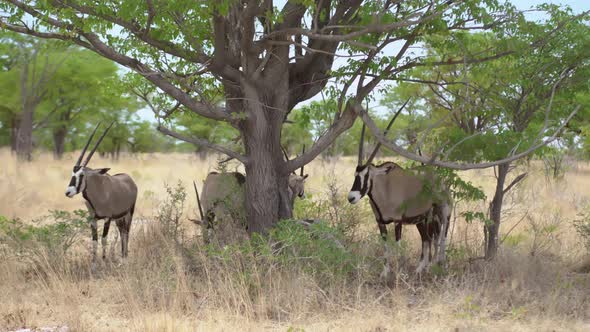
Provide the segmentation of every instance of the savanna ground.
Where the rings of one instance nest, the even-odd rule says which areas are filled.
[[[413,272],[419,253],[419,237],[414,226],[404,226],[404,244],[393,259],[396,274],[389,280],[380,280],[384,252],[372,214],[365,199],[361,206],[348,206],[345,196],[353,179],[354,159],[316,160],[306,168],[310,176],[306,189],[311,197],[297,203],[297,214],[324,218],[346,248],[340,249],[321,236],[310,236],[305,230],[285,225],[271,237],[223,248],[206,247],[199,241],[198,230],[188,219],[197,218],[192,179],[200,186],[207,173],[217,168],[217,158],[202,160],[193,155],[177,154],[145,154],[123,157],[118,163],[95,156],[91,166],[112,168],[111,173],[128,172],[139,185],[138,205],[130,239],[129,259],[121,265],[118,248],[92,273],[90,265],[90,227],[74,237],[74,243],[68,251],[48,251],[41,245],[15,254],[10,244],[0,244],[0,330],[13,330],[24,327],[67,326],[70,330],[91,331],[273,330],[344,330],[357,331],[438,330],[553,331],[590,330],[590,274],[582,271],[587,262],[587,252],[571,223],[590,202],[590,165],[576,162],[560,181],[547,181],[540,163],[532,161],[527,179],[506,198],[502,230],[503,244],[498,258],[493,263],[480,260],[483,239],[481,222],[466,223],[460,212],[470,210],[486,211],[487,202],[459,204],[450,230],[449,268],[447,273],[433,272],[419,279]],[[75,156],[71,154],[57,162],[48,154],[37,155],[33,163],[19,165],[7,150],[0,150],[0,214],[10,219],[18,218],[24,223],[52,223],[52,218],[38,219],[50,210],[73,210],[85,208],[81,194],[70,200],[64,195]],[[493,170],[461,172],[462,177],[481,187],[491,197],[494,181]],[[186,198],[176,189],[179,179],[185,188]],[[115,240],[116,227],[111,227],[109,247]],[[165,184],[169,187],[176,201],[171,203]]]

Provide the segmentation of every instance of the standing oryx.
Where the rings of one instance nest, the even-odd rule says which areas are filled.
[[[242,173],[236,172],[228,172],[224,173],[212,172],[206,176],[200,198],[195,184],[195,189],[196,193],[202,220],[199,222],[202,227],[202,235],[207,244],[215,231],[215,236],[218,241],[223,242],[231,241],[241,238],[245,238],[247,229],[246,221],[245,190],[246,177]],[[304,198],[304,186],[308,175],[304,173],[304,168],[302,167],[299,175],[293,173],[289,175],[288,183],[289,203],[292,209],[296,197]]]
[[[88,163],[112,125],[107,128],[97,142],[83,163],[82,159],[100,124],[99,122],[83,149],[79,158],[73,168],[72,177],[64,195],[70,198],[81,192],[85,200],[91,219],[91,223],[93,246],[93,263],[95,262],[98,243],[97,224],[97,219],[105,219],[102,236],[103,260],[106,256],[107,237],[111,220],[115,220],[121,236],[121,245],[122,257],[127,257],[129,233],[138,191],[136,185],[130,176],[126,174],[119,174],[111,175],[107,174],[110,168],[92,169],[87,167]]]
[[[419,168],[411,170],[406,170],[391,161],[376,166],[372,162],[381,144],[376,146],[366,163],[362,162],[365,126],[363,125],[359,149],[358,164],[356,168],[354,182],[347,198],[351,204],[356,204],[363,196],[368,195],[382,237],[386,240],[387,234],[386,225],[393,222],[395,226],[396,242],[401,240],[402,224],[415,224],[420,234],[422,242],[421,260],[416,272],[421,272],[430,262],[432,240],[436,239],[441,241],[435,244],[435,256],[437,261],[444,260],[444,249],[450,214],[450,199],[448,191],[432,172]],[[439,246],[442,250],[439,257],[438,252]]]

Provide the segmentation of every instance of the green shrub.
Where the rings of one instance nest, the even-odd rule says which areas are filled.
[[[583,213],[579,214],[577,219],[574,220],[574,226],[581,237],[586,248],[590,254],[590,209],[588,206]]]
[[[208,245],[209,255],[220,260],[226,264],[235,264],[244,276],[259,274],[261,269],[268,269],[277,268],[283,271],[291,271],[295,273],[308,275],[319,281],[328,283],[338,280],[342,281],[356,272],[361,257],[353,253],[342,244],[345,236],[339,228],[333,227],[326,223],[320,222],[306,226],[291,220],[280,221],[267,235],[253,234],[250,239],[241,243],[220,247],[213,245]]]
[[[75,243],[79,242],[81,233],[88,231],[88,212],[83,210],[77,210],[72,212],[55,210],[51,211],[49,215],[33,221],[29,224],[24,223],[19,219],[9,219],[0,215],[0,243],[4,249],[4,254],[11,256],[14,255],[18,257],[35,261],[43,257],[56,258],[60,258],[66,255]]]
[[[182,221],[182,216],[187,196],[187,193],[180,179],[175,186],[165,185],[167,196],[160,206],[157,212],[157,218],[162,228],[162,233],[167,236],[173,239],[178,243],[183,241],[185,232]]]
[[[321,220],[327,222],[333,227],[343,234],[350,240],[354,239],[358,233],[359,226],[364,219],[368,218],[374,220],[373,215],[369,208],[366,200],[361,204],[353,205],[348,202],[346,198],[346,194],[341,192],[338,186],[336,177],[332,174],[327,180],[327,192],[313,196],[308,193],[306,198],[302,200],[299,199],[295,200],[294,213],[295,219],[308,219]]]

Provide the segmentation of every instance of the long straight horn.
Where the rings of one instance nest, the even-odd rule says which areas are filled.
[[[394,123],[396,119],[407,104],[408,103],[410,99],[408,99],[398,110],[393,117],[386,128],[383,135],[386,136],[393,123]],[[367,161],[367,164],[371,163],[378,151],[382,144],[379,142],[375,147],[373,151],[369,157]]]
[[[289,158],[287,152],[283,146],[281,146],[281,149],[287,162],[291,160]],[[293,170],[292,174],[296,175],[296,174]]]
[[[202,208],[199,195],[195,181],[193,181],[195,191],[196,195],[196,197],[198,205],[199,212],[201,217],[201,221],[204,222],[204,217]]]
[[[287,152],[283,146],[281,146],[281,149],[286,160],[287,161],[289,161],[290,160],[288,156]]]
[[[79,157],[75,165],[76,166],[80,166],[81,163],[85,153],[97,130],[101,123],[99,122],[90,136]]]
[[[303,165],[300,170],[300,176],[302,176],[303,178],[304,174],[304,165]],[[305,145],[303,145],[302,152],[302,156],[305,152]]]
[[[364,152],[363,150],[365,131],[365,125],[363,122],[362,128],[359,145],[358,158],[358,163],[357,161],[358,166],[361,166],[363,163],[363,156]]]
[[[83,166],[86,166],[89,162],[91,159],[91,158],[95,152],[106,135],[115,122],[113,121],[105,130],[96,143],[94,147],[89,154],[84,163]]]

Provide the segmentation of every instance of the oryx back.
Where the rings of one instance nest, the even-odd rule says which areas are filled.
[[[379,210],[384,222],[399,221],[424,215],[432,208],[433,202],[433,197],[431,193],[432,183],[431,176],[421,171],[413,170],[406,170],[393,163],[386,163],[375,167],[389,167],[394,166],[388,173],[376,175],[371,179],[373,182],[370,194],[370,198]]]
[[[107,174],[103,175],[97,174],[92,174],[87,177],[86,182],[87,184],[83,194],[85,198],[91,206],[98,218],[119,218],[123,216],[135,206],[138,191],[136,185],[130,176],[126,174],[118,174],[111,176]]]
[[[208,174],[203,186],[201,197],[202,206],[205,219],[202,223],[202,231],[205,242],[209,242],[214,232],[216,239],[223,242],[232,240],[246,235],[245,188],[245,178],[243,174],[237,172],[219,173],[213,172]]]

